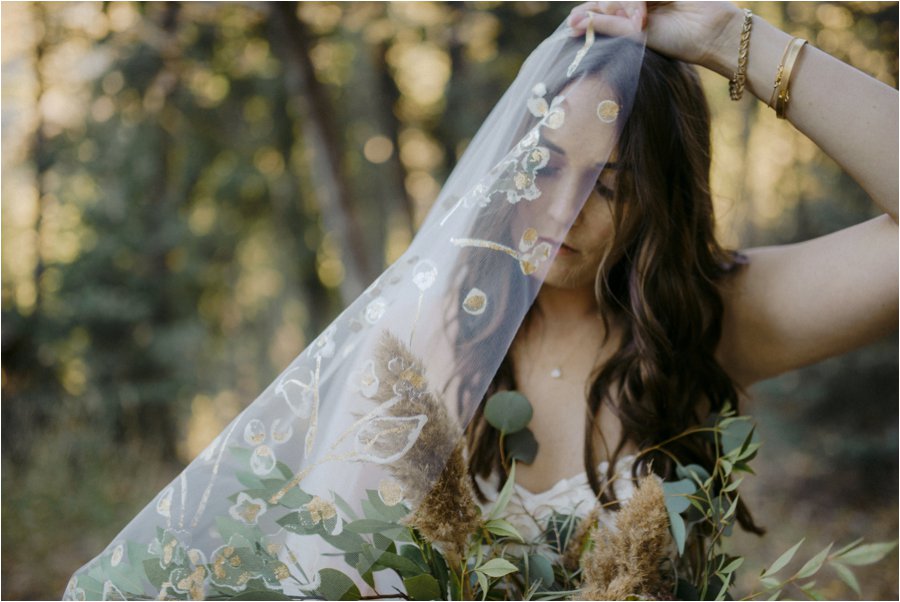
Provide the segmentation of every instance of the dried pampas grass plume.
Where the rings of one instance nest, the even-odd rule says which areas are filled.
[[[615,532],[602,525],[595,530],[592,537],[593,546],[582,558],[583,575],[581,600],[623,600],[633,596],[642,599],[670,599],[671,584],[667,581],[664,570],[670,539],[664,496],[660,481],[653,475],[642,479],[633,496],[617,514]]]
[[[393,476],[402,484],[405,496],[415,509],[407,522],[431,542],[442,544],[450,559],[459,560],[465,557],[469,536],[480,527],[480,513],[469,478],[463,448],[462,430],[441,401],[429,392],[422,364],[399,339],[385,331],[376,358],[376,375],[379,381],[378,389],[373,399],[382,403],[399,398],[385,413],[397,417],[423,415],[428,418],[418,438],[408,452],[389,466]]]

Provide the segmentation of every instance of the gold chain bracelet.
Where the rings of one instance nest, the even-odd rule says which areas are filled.
[[[752,11],[748,9],[744,9],[744,18],[741,35],[737,69],[729,82],[729,90],[730,98],[736,101],[741,99],[745,86],[750,37],[752,25]]]

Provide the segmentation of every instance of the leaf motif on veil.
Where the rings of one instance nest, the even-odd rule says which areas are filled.
[[[278,382],[275,388],[276,394],[281,395],[294,414],[299,418],[304,420],[309,419],[312,412],[316,396],[315,391],[315,375],[313,371],[309,369],[309,381],[305,382],[296,378],[284,378]],[[297,370],[300,368],[295,368],[292,370]]]
[[[375,416],[361,425],[355,436],[355,449],[360,460],[383,464],[390,464],[402,458],[414,445],[428,420],[427,416],[421,414],[412,416]]]

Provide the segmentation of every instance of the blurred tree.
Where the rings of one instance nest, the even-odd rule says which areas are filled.
[[[3,4],[3,254],[2,299],[3,597],[57,598],[71,572],[90,557],[296,355],[376,273],[402,253],[464,148],[532,49],[563,20],[573,3],[481,2],[221,4],[117,3]],[[774,454],[792,454],[791,475],[763,474],[755,500],[772,517],[798,511],[812,490],[801,477],[839,467],[844,477],[830,500],[832,525],[848,512],[874,518],[873,528],[896,529],[896,421],[884,420],[896,402],[896,341],[767,383],[756,391]],[[707,88],[714,111],[714,184],[724,239],[737,246],[778,243],[815,236],[865,219],[874,209],[860,189],[810,143],[755,102],[732,103],[719,79],[710,77]],[[897,3],[753,3],[754,12],[896,87],[897,78]],[[767,506],[765,492],[793,481],[788,509]],[[881,592],[896,596],[896,574],[876,580]],[[852,491],[869,493],[867,500],[836,500]],[[829,444],[811,452],[824,431]],[[872,400],[861,412],[857,399]],[[845,532],[863,532],[855,522]]]

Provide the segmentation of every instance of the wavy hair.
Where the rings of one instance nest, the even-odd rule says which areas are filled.
[[[665,444],[660,450],[640,455],[633,474],[654,472],[665,478],[674,476],[674,457],[682,464],[697,463],[711,470],[715,460],[715,446],[708,436],[678,436],[727,406],[738,409],[739,387],[718,363],[714,354],[722,332],[723,303],[718,285],[747,261],[737,252],[724,249],[717,241],[709,178],[711,157],[709,109],[695,68],[646,49],[630,116],[625,121],[619,136],[618,162],[630,168],[620,171],[614,189],[614,239],[595,276],[595,295],[607,328],[614,323],[623,334],[620,345],[609,359],[593,371],[586,396],[590,415],[584,434],[583,464],[591,487],[602,501],[617,504],[609,487],[602,486],[612,475],[616,461],[629,442],[642,451]],[[505,473],[498,454],[499,433],[484,421],[480,407],[467,429],[470,453],[470,474],[486,477],[495,470]],[[621,439],[612,446],[607,475],[598,474],[598,456],[593,437],[602,406],[607,405],[622,423]],[[512,359],[506,355],[484,398],[496,392],[516,387]],[[743,529],[762,534],[743,502],[739,502],[737,518]],[[587,73],[598,72],[603,65],[583,65]],[[523,326],[527,327],[538,307],[533,305]]]

